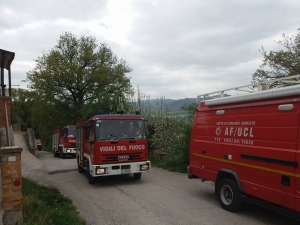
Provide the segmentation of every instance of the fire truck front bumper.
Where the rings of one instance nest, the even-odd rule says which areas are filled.
[[[151,170],[151,162],[149,161],[144,161],[142,162],[123,163],[113,164],[97,165],[93,165],[93,176],[105,176],[118,175],[122,175],[134,173],[138,173],[147,172]]]

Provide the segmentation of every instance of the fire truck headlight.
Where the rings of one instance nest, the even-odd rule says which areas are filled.
[[[71,150],[70,149],[66,149],[66,152],[71,152]]]
[[[105,174],[106,173],[106,169],[104,168],[100,168],[96,167],[96,174]]]
[[[143,164],[145,165],[140,165],[140,170],[143,171],[149,170],[149,165],[147,164]]]

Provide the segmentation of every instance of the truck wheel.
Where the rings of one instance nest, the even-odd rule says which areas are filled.
[[[242,209],[243,205],[244,202],[242,201],[240,197],[241,193],[237,186],[236,182],[230,179],[225,179],[221,181],[220,181],[217,187],[217,193],[218,199],[223,209],[228,210],[226,211],[234,212],[239,210]]]
[[[53,156],[56,157],[59,155],[55,152],[55,148],[53,151]]]
[[[133,174],[134,176],[135,181],[136,180],[140,180],[142,175],[142,173],[135,173]]]
[[[85,170],[81,167],[79,162],[79,158],[77,158],[78,170],[79,173],[83,173]]]
[[[89,184],[94,184],[96,182],[96,178],[91,175],[90,172],[89,166],[89,162],[87,160],[87,175]]]

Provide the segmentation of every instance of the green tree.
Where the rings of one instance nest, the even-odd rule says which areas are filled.
[[[261,52],[264,58],[262,63],[259,68],[253,75],[253,82],[259,82],[263,80],[267,80],[271,78],[279,78],[294,75],[300,74],[300,30],[299,28],[296,36],[289,37],[284,34],[282,36],[282,40],[276,42],[284,48],[278,51],[270,51],[268,54],[262,46]],[[274,83],[271,87],[278,85]]]
[[[133,92],[130,82],[130,78],[125,75],[132,71],[125,61],[117,58],[106,44],[102,44],[98,45],[94,37],[82,36],[78,38],[73,34],[66,32],[61,35],[57,45],[47,53],[43,53],[43,55],[37,59],[35,68],[27,73],[27,80],[29,83],[29,87],[37,93],[39,100],[43,105],[47,105],[47,109],[52,108],[52,117],[57,118],[61,115],[68,115],[73,124],[79,119],[86,116],[86,113],[91,111],[90,108],[96,108],[101,109],[108,113],[116,110],[116,104],[111,104],[117,100],[125,99],[125,96]]]
[[[15,124],[16,122],[21,123],[22,129],[26,129],[29,126],[31,126],[31,111],[34,101],[35,97],[35,93],[31,91],[25,89],[21,89],[20,88],[16,89],[12,89],[12,119]]]
[[[38,97],[37,96],[33,104],[31,114],[32,127],[34,130],[36,135],[42,139],[43,144],[43,148],[46,149],[51,148],[52,140],[52,134],[53,130],[57,128],[62,126],[74,124],[68,113],[64,113],[60,111],[59,107],[57,107],[42,99]]]
[[[182,109],[182,110],[187,112],[188,113],[188,117],[191,119],[193,119],[194,113],[195,113],[195,109],[196,109],[198,105],[197,103],[194,103],[190,104],[186,104],[180,108]]]

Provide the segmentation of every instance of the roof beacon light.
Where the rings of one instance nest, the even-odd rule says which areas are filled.
[[[104,110],[99,110],[98,115],[100,115],[104,114],[103,111]]]
[[[136,111],[136,115],[140,115],[140,112],[138,111]]]

